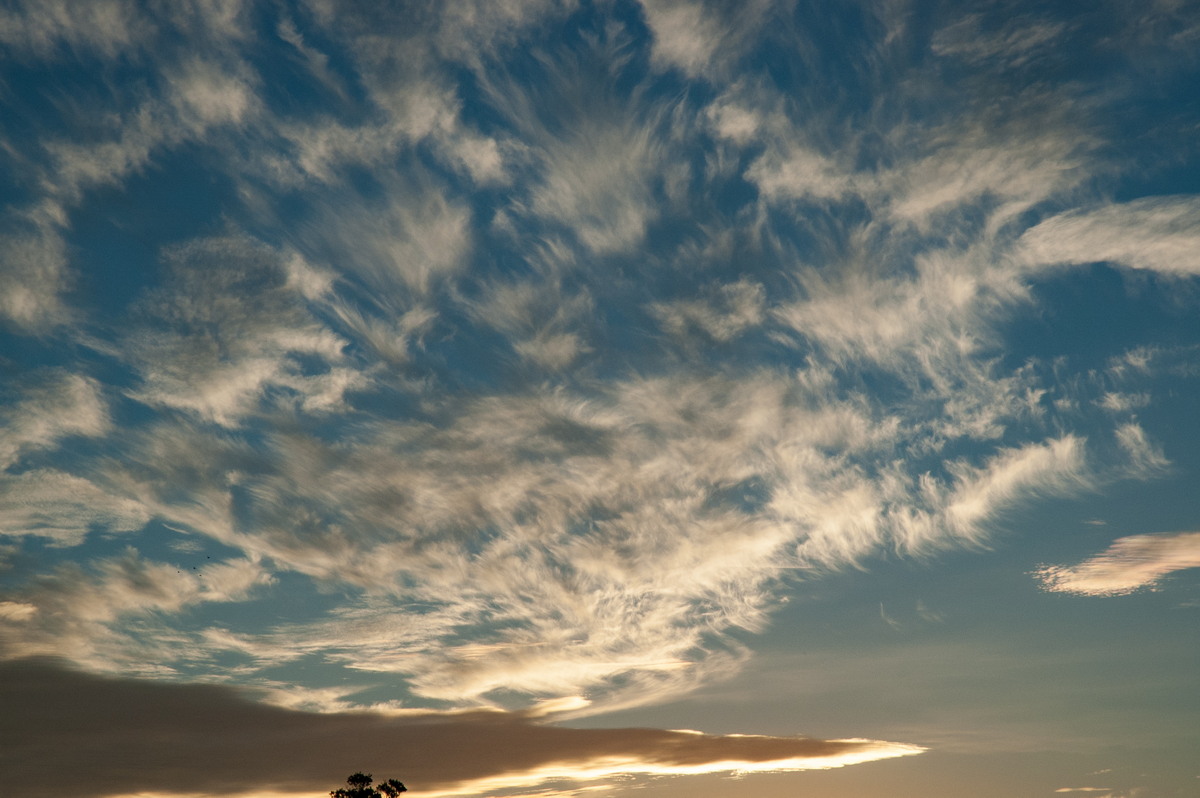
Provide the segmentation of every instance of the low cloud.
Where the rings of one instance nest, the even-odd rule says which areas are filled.
[[[1142,588],[1152,588],[1164,577],[1178,570],[1200,567],[1200,532],[1137,535],[1118,539],[1105,551],[1075,566],[1044,566],[1034,573],[1046,590],[1083,595],[1102,596],[1126,595]]]
[[[651,729],[576,729],[538,724],[528,715],[492,711],[312,714],[263,705],[230,688],[212,685],[182,685],[99,678],[63,669],[53,660],[21,660],[0,665],[0,702],[8,709],[0,719],[0,791],[36,798],[68,794],[84,798],[140,793],[227,795],[281,791],[318,793],[338,784],[348,772],[360,769],[403,779],[416,796],[462,795],[546,781],[597,782],[631,774],[678,775],[737,771],[780,771],[835,767],[922,752],[920,746],[859,739],[841,740],[733,735]],[[60,769],[64,752],[70,752],[75,768]]]

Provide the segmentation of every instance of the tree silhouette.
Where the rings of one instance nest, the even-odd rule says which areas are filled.
[[[390,779],[379,783],[377,787],[372,786],[373,780],[372,775],[356,772],[347,778],[347,786],[330,792],[331,798],[396,798],[401,793],[407,791],[405,786],[398,780]]]

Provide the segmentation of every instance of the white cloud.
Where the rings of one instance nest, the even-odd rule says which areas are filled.
[[[187,64],[169,79],[173,93],[172,101],[181,121],[198,134],[215,125],[241,123],[253,108],[255,98],[245,77],[231,73],[226,67],[218,64],[196,60]]]
[[[513,46],[536,31],[541,24],[557,20],[579,8],[576,0],[465,0],[448,6],[436,22],[437,47],[445,57],[470,64],[474,68],[480,68],[480,58]]]
[[[1117,444],[1129,457],[1129,467],[1131,474],[1146,478],[1162,473],[1170,467],[1170,462],[1165,456],[1160,447],[1149,439],[1143,429],[1138,424],[1128,423],[1116,428]]]
[[[96,0],[78,4],[69,0],[21,0],[0,11],[0,42],[22,55],[53,59],[63,49],[79,53],[93,53],[109,58],[136,47],[155,32],[155,25],[134,3],[123,0]]]
[[[21,603],[35,609],[6,619],[14,622],[0,629],[0,642],[6,659],[34,656],[62,657],[96,670],[150,674],[172,673],[172,666],[190,659],[204,659],[206,651],[194,649],[188,657],[179,657],[180,647],[190,646],[191,635],[168,631],[164,618],[203,603],[244,601],[257,589],[274,581],[258,561],[247,559],[210,562],[202,570],[147,560],[128,547],[123,555],[94,562],[88,570],[72,562],[44,576],[34,588],[24,594]]]
[[[650,29],[655,33],[654,58],[664,65],[677,67],[692,76],[702,74],[712,65],[716,53],[721,46],[725,30],[713,16],[707,13],[702,3],[685,0],[646,0],[642,3]]]
[[[834,158],[798,144],[791,144],[783,148],[770,150],[755,160],[746,171],[746,178],[756,184],[764,197],[775,201],[787,199],[842,200],[864,188],[862,181],[873,182],[873,178],[857,176]],[[750,120],[741,117],[741,124],[731,131],[736,134],[746,135],[745,127]],[[727,125],[739,119],[730,120],[722,116]]]
[[[1026,379],[1020,372],[998,375],[986,356],[998,346],[991,328],[1003,312],[1028,299],[1027,288],[1013,271],[993,262],[984,251],[932,251],[918,258],[913,273],[897,276],[878,272],[890,254],[867,251],[848,253],[836,272],[814,267],[798,270],[797,279],[804,291],[803,297],[776,306],[771,312],[781,325],[799,335],[798,346],[817,345],[831,362],[848,368],[880,367],[908,382],[917,398],[939,403],[943,411],[939,420],[932,420],[946,437],[996,438],[1003,428],[1003,420],[1028,412]]]
[[[476,319],[506,336],[521,357],[548,370],[560,370],[567,367],[588,350],[587,333],[595,309],[589,293],[582,291],[571,294],[565,292],[560,280],[552,272],[540,279],[487,285],[482,288],[482,295],[476,300],[461,300]]]
[[[957,534],[967,538],[977,537],[984,526],[983,522],[1018,499],[1026,499],[1032,495],[1068,495],[1090,487],[1092,483],[1087,472],[1082,441],[1074,437],[1065,437],[1039,445],[1031,445],[1008,451],[1003,450],[982,469],[953,465],[957,483],[946,501],[945,512],[949,523]]]
[[[770,20],[772,0],[747,0],[732,8],[720,3],[707,3],[700,0],[640,0],[647,23],[654,36],[652,59],[659,68],[677,68],[689,77],[712,77],[724,73],[751,44],[751,36]]]
[[[591,40],[584,52],[540,54],[537,78],[520,81],[512,74],[481,72],[478,77],[490,105],[506,119],[519,143],[516,169],[527,179],[525,196],[509,205],[506,212],[515,218],[542,222],[569,232],[587,252],[597,255],[628,253],[641,243],[649,225],[661,214],[654,191],[656,180],[681,164],[671,137],[673,108],[651,104],[642,89],[625,96],[615,88],[628,66],[628,35],[614,26],[601,38]]]
[[[1027,209],[1078,184],[1087,174],[1087,150],[1095,144],[1085,132],[1072,129],[1068,121],[1057,117],[1063,109],[1047,109],[1046,117],[1036,135],[1022,129],[1002,138],[1003,130],[962,128],[962,123],[948,125],[942,129],[910,131],[928,142],[911,142],[918,152],[929,153],[916,159],[904,158],[898,166],[879,175],[880,191],[887,197],[889,211],[896,218],[930,230],[937,214],[955,214],[976,203],[990,210],[989,228],[996,230]]]
[[[740,380],[690,378],[626,380],[589,399],[552,388],[447,407],[444,424],[366,419],[331,442],[276,430],[255,453],[236,440],[165,424],[130,442],[129,452],[103,475],[104,491],[132,498],[167,525],[211,537],[288,571],[363,591],[362,596],[326,617],[252,633],[236,626],[156,639],[153,661],[174,668],[224,653],[246,658],[250,672],[311,655],[363,671],[403,674],[417,696],[466,704],[487,703],[513,691],[539,697],[589,695],[588,713],[664,699],[735,671],[747,653],[726,636],[731,629],[761,629],[777,599],[778,579],[788,569],[844,568],[895,544],[916,552],[985,540],[995,514],[1032,495],[1068,492],[1088,483],[1080,441],[1070,438],[1003,452],[981,465],[952,464],[950,478],[912,477],[889,463],[896,445],[922,433],[869,407],[831,401],[829,383],[804,371],[793,378],[768,372]],[[90,667],[123,668],[151,651],[130,639],[146,623],[137,604],[102,622],[58,632]],[[205,599],[198,584],[163,593],[163,612]],[[26,625],[13,633],[21,651],[45,650],[46,634]],[[501,301],[482,308],[498,320],[513,304]]]
[[[136,499],[114,495],[90,480],[53,470],[41,469],[28,471],[15,475],[0,475],[0,534],[15,537],[31,535],[46,538],[54,545],[69,546],[80,544],[92,528],[110,533],[132,531],[142,528],[150,519],[150,512]]]
[[[1148,197],[1121,204],[1112,204],[1085,211],[1071,211],[1046,219],[1023,234],[1019,242],[1022,255],[1033,263],[1085,263],[1107,261],[1129,267],[1182,276],[1200,274],[1200,209],[1194,196]]]
[[[657,214],[650,192],[649,176],[660,169],[664,155],[650,130],[631,121],[608,115],[578,122],[580,132],[568,140],[546,139],[541,155],[545,170],[545,178],[533,188],[530,209],[535,215],[561,223],[573,231],[587,249],[599,254],[627,251],[640,243],[648,225]]]
[[[1025,19],[1008,20],[999,30],[987,31],[985,21],[981,14],[967,14],[953,23],[937,31],[932,38],[931,49],[937,56],[958,58],[977,64],[997,64],[1009,68],[1018,67],[1049,52],[1068,27],[1063,23]]]
[[[243,238],[230,237],[194,241],[168,253],[173,283],[144,300],[145,323],[130,335],[127,349],[145,381],[132,395],[144,402],[189,411],[226,426],[236,426],[242,417],[258,408],[270,386],[287,387],[301,396],[300,405],[309,410],[327,411],[340,405],[344,391],[365,385],[363,376],[340,366],[345,340],[311,316],[298,293],[293,293],[295,267],[286,267],[274,252]],[[304,375],[294,357],[301,355],[317,358],[329,368],[324,374]]]
[[[1129,393],[1111,391],[1106,393],[1099,399],[1098,404],[1105,409],[1115,413],[1126,413],[1147,406],[1150,402],[1150,396],[1147,392]]]
[[[1004,511],[1035,496],[1069,495],[1093,487],[1094,479],[1086,464],[1082,439],[1069,436],[1038,444],[1030,444],[1017,449],[1001,450],[981,467],[960,462],[947,464],[955,480],[948,484],[935,481],[927,474],[918,478],[916,487],[926,506],[915,510],[903,498],[889,509],[889,517],[898,545],[904,550],[917,553],[953,545],[981,544],[987,538],[988,522]]]
[[[37,613],[38,609],[35,605],[18,602],[4,601],[0,601],[0,621],[24,621],[33,617]]]
[[[1182,532],[1178,533],[1148,534],[1120,538],[1113,542],[1107,550],[1074,566],[1043,566],[1034,574],[1045,589],[1050,591],[1097,596],[1115,596],[1124,595],[1146,588],[1154,588],[1166,576],[1180,570],[1200,567],[1200,532]]]
[[[452,198],[446,188],[421,175],[410,177],[385,173],[380,175],[381,188],[379,200],[345,202],[333,191],[324,202],[317,204],[309,221],[295,230],[292,239],[308,260],[317,263],[337,263],[340,271],[359,277],[368,284],[374,300],[386,316],[397,316],[412,309],[423,297],[444,289],[446,283],[463,272],[474,246],[470,208]]]
[[[343,101],[347,100],[346,86],[330,67],[329,54],[308,42],[290,17],[284,16],[276,26],[276,31],[280,38],[292,46],[303,60],[305,66],[316,81]]]
[[[692,329],[700,329],[716,342],[728,342],[747,330],[761,324],[764,319],[765,293],[761,285],[743,279],[737,282],[720,286],[711,293],[711,297],[697,300],[682,300],[650,304],[649,309],[668,333],[680,339],[687,339]]]
[[[71,319],[72,314],[63,302],[62,295],[71,281],[66,259],[66,248],[60,234],[45,226],[40,231],[23,234],[0,235],[0,319],[5,319],[18,328],[39,332]]]
[[[85,192],[96,187],[118,184],[127,177],[144,169],[156,154],[185,142],[200,139],[223,126],[244,124],[260,108],[246,68],[232,56],[223,60],[201,61],[196,59],[178,65],[168,60],[163,68],[164,78],[170,89],[160,97],[140,98],[132,108],[107,109],[99,117],[98,132],[86,137],[47,136],[43,144],[50,159],[40,178],[50,209],[36,212],[64,227],[68,225],[70,208],[82,201]]]
[[[762,118],[755,110],[742,107],[731,100],[718,100],[708,107],[706,113],[718,136],[743,146],[757,138],[764,125]]]
[[[15,401],[0,410],[0,418],[4,423],[0,431],[0,469],[8,469],[28,452],[53,448],[60,440],[73,436],[96,437],[108,432],[111,424],[106,401],[102,395],[100,383],[93,379],[73,374],[51,371],[40,380],[30,382]]]

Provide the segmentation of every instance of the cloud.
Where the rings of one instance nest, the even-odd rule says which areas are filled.
[[[982,14],[967,14],[957,21],[937,31],[931,42],[931,50],[938,56],[963,59],[978,65],[1001,66],[1007,68],[1018,67],[1051,53],[1067,27],[1065,23],[1027,18],[1009,19],[997,30],[987,31],[987,22]]]
[[[723,285],[711,292],[711,297],[697,300],[681,300],[651,304],[648,309],[657,318],[666,332],[682,340],[689,338],[693,329],[701,331],[716,342],[727,342],[749,329],[762,324],[764,315],[764,291],[762,286],[744,279],[734,283]]]
[[[0,469],[8,469],[25,453],[52,448],[62,439],[74,436],[97,437],[107,432],[111,425],[107,404],[102,394],[101,386],[95,379],[51,369],[26,381],[25,389],[0,411],[0,418],[4,422],[0,437]]]
[[[675,66],[692,75],[702,74],[711,63],[722,42],[723,27],[706,12],[703,4],[684,0],[652,0],[642,3],[647,21],[655,36],[654,58],[666,66]]]
[[[0,534],[15,537],[32,535],[48,539],[53,546],[72,546],[81,544],[89,532],[99,529],[109,533],[134,531],[144,526],[151,519],[148,510],[136,499],[113,495],[92,481],[52,469],[34,469],[14,475],[0,475]]]
[[[538,232],[568,233],[587,253],[603,256],[627,253],[642,242],[650,224],[661,215],[656,183],[675,168],[683,168],[679,145],[669,133],[678,126],[671,113],[677,108],[652,103],[643,88],[628,94],[617,90],[619,82],[630,79],[629,33],[613,25],[601,36],[589,37],[584,48],[574,52],[563,49],[538,53],[533,73],[520,76],[499,71],[478,74],[490,106],[505,119],[512,136],[520,141],[518,174],[526,189],[506,209],[507,215]]]
[[[653,35],[652,59],[659,68],[676,68],[690,77],[712,77],[724,73],[751,44],[753,35],[770,19],[772,0],[754,0],[740,4],[735,12],[721,3],[708,3],[701,0],[640,0],[646,22]]]
[[[1163,453],[1160,446],[1149,439],[1140,425],[1128,423],[1116,428],[1117,445],[1129,456],[1129,473],[1147,478],[1163,473],[1170,467],[1170,462]]]
[[[750,656],[739,630],[762,631],[791,579],[869,563],[889,551],[920,555],[990,541],[1008,507],[1095,487],[1115,451],[1123,475],[1150,479],[1168,465],[1153,437],[1125,416],[1145,404],[1140,384],[1094,385],[1056,406],[1065,378],[1006,349],[1014,312],[1038,301],[1030,283],[1050,265],[1112,253],[1178,272],[1192,240],[1187,197],[1060,213],[1023,234],[1027,209],[1074,207],[1095,171],[1095,141],[1070,94],[1037,86],[965,96],[941,71],[1016,69],[1041,57],[1065,31],[1025,19],[993,26],[973,17],[927,36],[882,11],[849,28],[801,30],[772,4],[646,2],[644,29],[601,4],[469,2],[393,8],[329,2],[256,10],[234,2],[165,7],[130,37],[164,34],[153,59],[124,64],[141,81],[92,87],[75,101],[89,125],[74,128],[48,110],[36,144],[9,141],[33,197],[12,214],[29,228],[6,238],[0,309],[17,330],[88,336],[97,348],[73,355],[57,338],[38,351],[65,364],[49,391],[8,402],[0,451],[0,530],[29,544],[80,545],[78,570],[16,585],[6,605],[5,652],[51,652],[106,671],[230,672],[260,684],[311,658],[360,680],[379,673],[412,701],[504,706],[588,695],[577,715],[660,700],[730,674]],[[104,253],[88,251],[97,229],[120,240],[125,201],[141,212],[139,190],[194,160],[212,177],[213,219],[164,226],[161,262],[129,280],[153,285],[132,306],[89,319],[69,306],[71,279]],[[101,24],[93,41],[52,3],[43,23],[23,16],[24,58],[137,49]],[[146,554],[99,552],[110,536],[152,550],[164,525],[178,549],[230,546],[229,571],[183,574]],[[339,599],[269,624],[255,603],[296,589]],[[1132,383],[1195,353],[1141,348],[1112,363]],[[778,73],[772,66],[790,62],[854,64],[835,80]],[[354,703],[351,693],[310,689],[304,701]],[[1081,407],[1111,427],[1084,431]],[[933,56],[916,64],[896,58],[933,46]],[[238,604],[218,621],[203,606]]]
[[[462,300],[470,313],[482,323],[504,334],[512,343],[513,349],[523,358],[549,370],[563,370],[589,349],[586,342],[595,307],[589,293],[582,290],[572,294],[565,291],[560,278],[552,271],[539,279],[516,282],[493,283],[483,286],[479,299]]]
[[[35,332],[41,332],[70,320],[73,314],[61,298],[72,282],[67,263],[65,243],[55,230],[43,227],[20,234],[0,234],[0,250],[3,254],[3,267],[0,271],[0,317],[19,329]]]
[[[172,104],[177,110],[180,120],[194,131],[199,134],[212,126],[226,124],[239,124],[251,113],[255,98],[245,77],[233,73],[221,64],[194,59],[169,78],[172,95]]]
[[[124,595],[105,586],[110,576],[81,574],[11,599],[41,605],[61,590],[65,604],[9,631],[7,650],[59,653],[100,669],[129,671],[145,662],[180,668],[233,655],[251,673],[314,654],[349,668],[402,675],[417,696],[466,705],[508,701],[512,690],[535,698],[589,694],[588,713],[679,694],[735,670],[747,654],[728,632],[762,629],[787,569],[844,568],[900,542],[910,552],[981,542],[997,512],[1030,495],[1071,491],[1087,483],[1082,441],[1072,438],[1007,451],[981,464],[954,462],[949,477],[914,476],[888,466],[902,429],[870,407],[829,402],[826,385],[764,371],[738,380],[683,377],[618,381],[589,399],[557,388],[455,403],[441,424],[385,418],[365,419],[330,441],[287,430],[297,419],[256,435],[257,445],[233,434],[213,435],[203,421],[160,423],[124,440],[122,458],[104,460],[90,476],[114,510],[63,503],[56,524],[78,536],[91,524],[118,530],[147,517],[240,549],[264,574],[257,590],[270,595],[269,573],[290,573],[357,591],[328,616],[262,629],[234,623],[167,635],[173,614],[201,602],[246,600],[239,594],[217,597],[165,564],[145,565],[161,588],[116,606],[99,623],[77,622],[92,593]],[[258,298],[253,315],[242,304],[257,293],[243,290],[216,303],[217,294],[192,290],[196,325],[220,307],[224,325],[248,342],[293,311]],[[151,607],[164,627],[149,653],[145,631]],[[222,271],[213,263],[203,274],[225,287]]]
[[[1129,412],[1149,405],[1151,396],[1146,392],[1130,393],[1111,391],[1105,393],[1098,402],[1101,407],[1115,413]]]
[[[124,664],[126,673],[167,674],[184,659],[202,661],[208,652],[196,651],[184,658],[175,657],[170,650],[190,635],[165,635],[163,616],[177,614],[203,603],[244,601],[259,588],[274,581],[259,561],[248,559],[206,562],[204,569],[189,569],[169,563],[150,561],[129,547],[122,555],[93,562],[86,569],[72,562],[42,576],[17,604],[33,609],[26,614],[0,622],[0,643],[7,658],[67,653],[76,662],[101,671],[115,662]]]
[[[1009,272],[978,262],[979,252],[934,251],[918,259],[913,273],[894,277],[877,274],[860,267],[859,253],[850,254],[846,269],[831,277],[816,269],[801,271],[799,278],[806,289],[804,297],[779,306],[774,313],[783,324],[827,349],[832,357],[853,362],[867,360],[893,370],[917,369],[946,376],[958,367],[971,368],[970,358],[989,344],[989,323],[992,316],[1025,298],[1025,287]]]
[[[1042,566],[1034,574],[1047,591],[1096,596],[1114,596],[1125,595],[1144,588],[1152,589],[1165,577],[1179,570],[1200,567],[1200,532],[1149,534],[1120,538],[1113,542],[1107,550],[1074,566]]]
[[[116,108],[104,107],[98,123],[84,136],[64,136],[57,130],[46,134],[42,143],[49,161],[40,165],[39,181],[46,200],[28,212],[34,219],[68,228],[70,210],[83,201],[86,192],[95,188],[121,184],[124,179],[145,169],[157,155],[181,144],[215,135],[223,128],[237,128],[261,111],[250,71],[235,54],[218,48],[208,60],[188,58],[178,62],[165,53],[157,77],[167,84],[161,94],[147,96],[139,92],[121,96]],[[53,117],[36,120],[43,125],[53,122]]]
[[[1189,195],[1144,198],[1125,203],[1112,204],[1089,210],[1067,212],[1042,221],[1022,235],[1019,243],[1023,256],[1035,263],[1071,263],[1112,262],[1128,267],[1181,276],[1200,274],[1200,227],[1196,197]]]
[[[898,502],[889,513],[898,545],[904,550],[916,553],[953,545],[978,545],[986,539],[989,520],[1015,504],[1036,495],[1067,495],[1093,486],[1093,479],[1085,461],[1083,441],[1074,437],[1065,437],[1042,444],[1031,444],[1018,449],[1002,450],[980,467],[961,462],[947,465],[955,479],[949,483],[939,483],[924,475],[917,481],[926,505],[916,509],[904,502]]]
[[[282,388],[299,396],[302,409],[317,412],[339,408],[346,390],[364,385],[364,377],[342,367],[342,351],[346,341],[311,315],[299,291],[305,284],[295,282],[295,272],[274,252],[244,238],[233,236],[192,241],[167,253],[171,277],[167,287],[146,295],[141,303],[142,323],[127,336],[126,357],[136,365],[144,381],[132,394],[142,402],[185,410],[226,426],[236,426],[244,415],[256,410],[270,387]],[[320,362],[325,368],[316,373],[306,373],[299,360],[306,357]]]
[[[5,739],[0,789],[38,798],[67,793],[88,798],[134,793],[236,795],[267,791],[316,792],[338,785],[349,771],[360,769],[402,779],[415,795],[450,796],[549,781],[592,782],[611,787],[613,778],[636,774],[661,775],[794,770],[835,767],[922,752],[920,746],[869,740],[823,740],[807,738],[723,735],[649,729],[581,729],[539,724],[526,715],[490,711],[310,714],[254,703],[247,695],[225,687],[104,679],[63,669],[53,661],[33,659],[0,664],[0,691],[6,711],[0,719],[0,738]],[[63,751],[70,751],[76,767],[60,769]],[[51,783],[44,778],[48,768],[57,774]]]
[[[119,187],[174,147],[216,135],[220,129],[243,125],[260,112],[252,71],[245,67],[233,45],[245,31],[239,3],[193,3],[147,8],[144,4],[107,0],[79,4],[52,0],[42,3],[18,2],[0,10],[0,45],[20,60],[85,64],[82,70],[63,69],[53,90],[42,84],[31,90],[48,98],[62,92],[63,102],[45,101],[9,110],[24,117],[29,134],[5,139],[4,146],[15,180],[31,191],[18,202],[8,201],[0,243],[5,263],[0,272],[0,317],[26,333],[45,334],[81,320],[78,310],[67,305],[68,294],[80,282],[71,259],[81,253],[71,250],[73,214],[86,203],[88,193],[104,187]],[[94,58],[110,61],[125,57],[131,66],[150,70],[135,83],[141,88],[115,92],[80,75],[99,74]],[[188,43],[182,55],[170,42],[173,35]],[[208,53],[203,60],[194,56],[201,48]],[[147,82],[160,91],[145,90]]]
[[[134,3],[117,0],[99,0],[81,5],[65,0],[25,0],[0,11],[0,43],[26,57],[54,58],[64,49],[76,54],[93,53],[110,58],[139,44],[154,32],[154,26]]]
[[[769,200],[798,199],[841,200],[855,193],[859,186],[858,178],[833,158],[803,146],[793,144],[783,151],[770,152],[754,161],[746,172],[746,178],[757,185],[763,196]],[[733,136],[743,137],[750,120],[736,117],[731,118],[726,110],[720,116],[725,132]]]
[[[1036,133],[1014,122],[996,121],[993,127],[978,129],[976,119],[959,120],[928,130],[910,132],[928,140],[912,143],[924,157],[905,159],[896,167],[881,173],[877,182],[894,218],[932,230],[939,216],[953,216],[972,206],[988,211],[990,229],[997,230],[1026,210],[1075,186],[1089,174],[1088,153],[1096,145],[1091,136],[1061,117],[1063,107],[1037,108],[1042,120]]]

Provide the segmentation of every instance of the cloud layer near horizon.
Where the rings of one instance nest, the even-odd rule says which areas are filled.
[[[549,782],[570,784],[598,782],[619,774],[673,775],[737,771],[753,772],[826,768],[922,752],[920,747],[877,741],[703,734],[649,729],[572,729],[538,724],[528,715],[496,711],[314,714],[263,705],[232,688],[212,685],[175,685],[97,677],[70,670],[51,660],[17,660],[0,666],[0,789],[38,798],[67,794],[87,798],[132,794],[232,795],[277,792],[324,792],[344,780],[346,766],[401,777],[412,792],[430,796],[478,794],[487,790]],[[60,767],[65,756],[73,763],[69,769]]]

